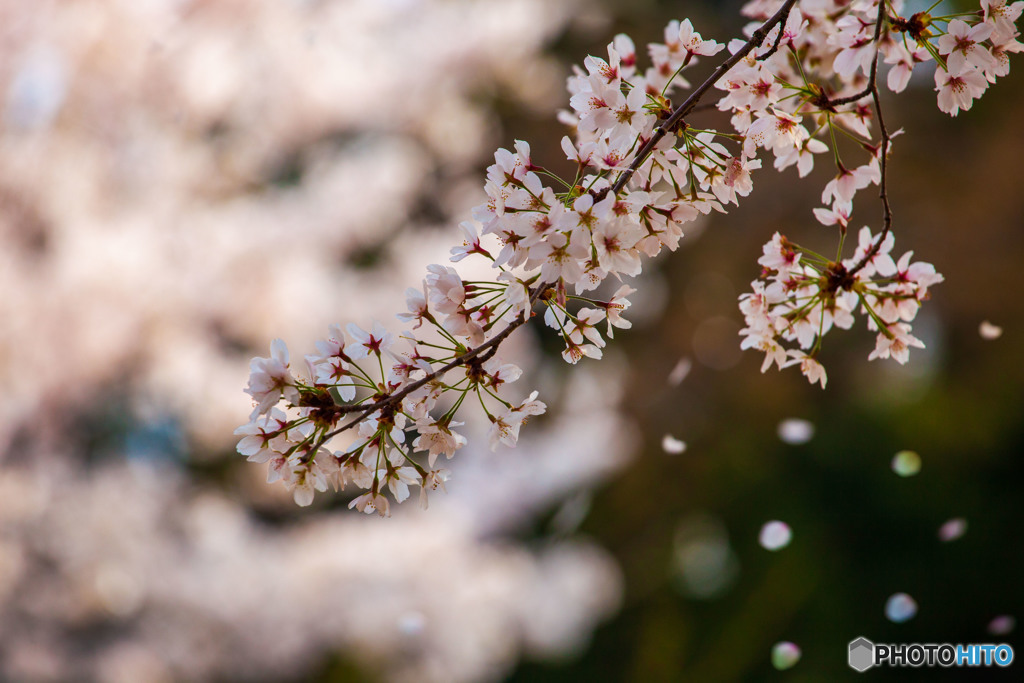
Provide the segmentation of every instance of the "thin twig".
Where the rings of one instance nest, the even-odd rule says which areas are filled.
[[[877,84],[877,74],[878,60],[880,51],[878,46],[882,24],[886,17],[884,0],[880,0],[874,38],[876,49],[869,76],[869,92],[872,97],[879,124],[881,136],[879,196],[883,205],[883,230],[876,241],[868,251],[853,267],[849,272],[850,277],[854,275],[864,268],[867,264],[878,252],[882,244],[890,232],[892,223],[892,213],[887,192],[887,159],[890,137],[884,121]],[[865,93],[861,93],[850,98],[845,98],[831,102],[833,106],[860,99]]]
[[[853,95],[833,100],[825,98],[821,104],[822,108],[832,108],[858,101],[864,97],[875,92],[876,88],[878,59],[880,51],[879,46],[881,31],[882,26],[887,16],[884,8],[885,0],[879,0],[879,6],[878,15],[876,21],[873,42],[875,46],[875,52],[869,74],[869,78],[867,86],[861,91]]]
[[[892,212],[887,193],[887,158],[890,139],[884,120],[877,86],[872,92],[873,99],[881,133],[880,186],[879,194],[883,207],[883,230],[876,241],[869,250],[849,271],[850,276],[854,275],[865,267],[868,262],[877,254],[882,244],[890,232],[892,223]]]
[[[785,13],[778,22],[779,32],[772,47],[765,53],[756,57],[755,61],[765,61],[777,52],[780,46],[784,31],[785,25],[788,20],[792,5],[783,8]]]
[[[622,172],[612,187],[612,192],[617,195],[625,186],[629,179],[647,159],[666,134],[675,128],[696,105],[708,90],[752,50],[762,44],[771,29],[785,19],[797,0],[787,0],[784,4],[768,21],[755,31],[742,48],[723,62],[701,85],[697,87],[685,101],[674,110],[670,117],[655,129],[651,138],[642,146],[630,166]]]

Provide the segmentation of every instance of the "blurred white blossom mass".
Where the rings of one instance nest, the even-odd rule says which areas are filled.
[[[305,349],[334,321],[388,321],[428,263],[445,261],[459,221],[479,198],[477,167],[501,143],[487,95],[498,92],[525,107],[552,111],[561,104],[564,69],[540,52],[567,25],[576,2],[364,0],[347,2],[216,0],[105,0],[87,3],[0,0],[0,288],[0,364],[7,389],[0,414],[0,679],[34,681],[163,681],[294,677],[318,669],[333,652],[390,680],[453,681],[498,678],[522,656],[563,656],[582,647],[597,624],[616,609],[622,592],[619,570],[603,550],[573,535],[530,549],[509,540],[510,532],[620,468],[636,440],[617,408],[617,377],[612,367],[571,379],[601,387],[532,428],[527,445],[515,453],[468,452],[455,466],[455,477],[426,513],[412,508],[387,521],[327,509],[296,517],[286,493],[269,488],[234,452],[232,431],[251,408],[243,392],[249,356],[264,355],[273,335]],[[526,371],[544,362],[524,332],[511,340]]]

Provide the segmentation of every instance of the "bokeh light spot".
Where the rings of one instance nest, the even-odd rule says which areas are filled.
[[[786,523],[776,520],[768,522],[762,526],[759,536],[759,542],[761,546],[768,550],[775,551],[779,550],[787,546],[791,542],[792,536],[792,530]]]
[[[692,368],[692,360],[688,357],[684,357],[678,361],[668,376],[668,383],[672,386],[678,386],[688,375]]]
[[[917,603],[912,597],[905,593],[896,593],[889,597],[885,606],[885,614],[888,619],[895,623],[902,623],[908,621],[916,615],[918,607]]]
[[[739,573],[738,561],[731,547],[725,525],[716,517],[701,513],[694,513],[680,522],[677,528],[674,541],[673,566],[677,587],[686,596],[696,599],[713,599],[725,594],[734,583]]]
[[[985,319],[979,326],[979,335],[986,340],[994,340],[1000,338],[1003,332],[1003,328],[992,323]]]
[[[662,447],[665,452],[669,454],[676,454],[683,453],[686,449],[686,443],[667,433],[662,440]]]
[[[939,539],[944,542],[950,542],[958,539],[963,536],[967,529],[967,521],[962,518],[953,518],[944,523],[940,528],[938,532]]]
[[[914,451],[905,450],[897,453],[892,460],[892,470],[898,475],[902,477],[909,477],[918,474],[921,468],[921,457]]]
[[[987,629],[989,634],[997,636],[1002,636],[1010,634],[1016,628],[1016,618],[1011,615],[1001,615],[996,617],[988,624]]]
[[[772,665],[778,670],[785,670],[790,668],[797,664],[800,659],[802,654],[800,648],[794,643],[787,641],[783,641],[773,645],[771,656]]]
[[[808,442],[814,436],[814,425],[809,421],[803,419],[793,418],[783,420],[779,424],[777,430],[778,437],[785,443],[791,445],[800,445]]]

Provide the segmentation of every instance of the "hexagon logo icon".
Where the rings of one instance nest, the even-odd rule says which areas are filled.
[[[863,637],[859,637],[849,643],[848,663],[850,667],[859,672],[863,672],[870,668],[874,665],[874,644],[870,641]]]

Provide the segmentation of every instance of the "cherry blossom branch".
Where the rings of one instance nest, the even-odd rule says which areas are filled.
[[[368,416],[379,410],[399,405],[405,397],[454,369],[467,364],[479,356],[479,361],[486,361],[510,335],[514,331],[527,322],[532,315],[532,308],[551,285],[547,283],[541,283],[531,293],[529,310],[530,316],[518,317],[492,338],[456,357],[445,365],[422,378],[405,386],[399,391],[388,395],[369,405],[359,405],[337,406],[335,412],[342,414],[352,413],[361,411],[357,417],[346,424],[323,435],[312,450],[316,452],[321,446],[332,438],[357,425]]]
[[[775,26],[780,26],[779,34],[771,50],[758,59],[766,59],[777,50],[783,33],[781,25],[785,23],[797,0],[787,0],[775,14],[753,33],[743,47],[727,59],[680,105],[673,111],[672,115],[655,130],[653,135],[641,148],[631,165],[621,174],[611,189],[616,194],[621,191],[633,173],[645,162],[662,138],[696,107],[700,100],[718,81],[755,48],[761,45]],[[317,442],[313,452],[332,438],[352,428],[376,411],[396,406],[407,396],[455,368],[466,364],[479,356],[481,360],[486,360],[494,354],[502,342],[516,329],[527,322],[528,318],[524,317],[516,320],[491,339],[459,356],[437,370],[391,394],[369,405],[359,405],[337,406],[334,411],[338,414],[360,413],[357,417],[338,428],[324,434]],[[552,285],[543,283],[531,293],[530,302],[531,309],[544,291]]]
[[[825,387],[827,376],[817,357],[829,329],[849,329],[860,312],[876,335],[876,348],[868,357],[907,362],[911,347],[924,347],[909,325],[932,286],[944,280],[931,264],[891,255],[893,217],[887,190],[891,136],[883,119],[878,74],[880,59],[891,65],[887,86],[896,93],[905,88],[915,65],[933,59],[939,110],[952,115],[967,109],[997,77],[1009,73],[1008,54],[1024,51],[1014,24],[1024,3],[999,14],[982,1],[982,12],[971,21],[919,13],[908,21],[885,14],[885,2],[844,5],[826,22],[813,20],[821,8],[786,0],[767,18],[762,0],[751,0],[742,11],[763,21],[680,105],[669,111],[666,95],[695,55],[712,57],[726,46],[701,37],[688,19],[668,23],[665,42],[648,45],[652,66],[639,72],[634,45],[627,35],[615,36],[606,60],[592,55],[568,82],[571,109],[562,120],[576,125],[576,140],[564,137],[561,149],[578,164],[575,179],[559,178],[533,163],[529,143],[516,140],[514,152],[500,148],[487,172],[486,202],[473,208],[473,221],[462,222],[463,244],[450,249],[453,263],[476,254],[502,270],[495,281],[464,280],[453,267],[431,264],[421,289],[406,290],[408,310],[398,319],[431,323],[443,340],[402,335],[413,347],[401,357],[390,349],[397,338],[376,322],[369,333],[353,324],[330,326],[328,340],[316,342],[317,355],[305,356],[311,384],[292,376],[284,340],[273,340],[270,358],[253,358],[247,391],[256,403],[249,423],[238,428],[239,452],[253,462],[269,463],[269,481],[282,480],[301,506],[312,503],[314,492],[351,482],[367,491],[349,504],[361,511],[388,514],[387,488],[398,503],[409,497],[409,485],[421,487],[421,502],[448,478],[448,470],[434,468],[439,454],[451,458],[467,441],[454,418],[467,398],[487,415],[491,448],[516,446],[522,424],[547,409],[535,390],[524,400],[510,401],[501,388],[519,378],[523,370],[499,357],[499,346],[531,317],[541,298],[549,305],[543,320],[565,340],[564,359],[573,365],[585,357],[599,359],[615,328],[631,327],[621,315],[635,290],[626,283],[606,302],[585,295],[608,279],[640,275],[644,258],[677,248],[684,224],[750,195],[760,149],[773,154],[777,171],[795,166],[801,178],[813,169],[815,155],[830,151],[839,173],[824,186],[817,221],[840,228],[836,254],[832,259],[793,243],[777,232],[763,248],[761,275],[739,302],[746,322],[740,347],[765,352],[762,368],[798,366],[808,379]],[[883,227],[877,236],[863,226],[853,257],[843,260],[843,248],[856,192],[877,183],[883,207]],[[734,133],[688,126],[685,120],[714,86],[728,92],[715,105],[731,114]],[[843,165],[837,135],[850,136],[871,158],[857,167]],[[330,439],[358,425],[358,436],[343,453],[321,449]],[[870,96],[881,133],[878,146],[869,130],[871,108],[860,104],[851,112],[836,108]],[[882,38],[884,22],[915,37],[917,48]],[[439,379],[460,366],[466,376],[450,383]],[[457,397],[434,411],[446,391]],[[826,93],[860,92],[831,100]],[[643,166],[644,182],[629,183]],[[811,131],[801,122],[809,115],[816,125]],[[933,33],[924,30],[937,22],[947,24]],[[396,362],[386,371],[383,353]]]
[[[611,189],[613,194],[620,193],[630,178],[647,159],[667,133],[673,130],[694,108],[703,96],[730,70],[757,46],[761,45],[773,27],[785,21],[797,0],[786,0],[783,6],[757,30],[753,33],[748,41],[735,53],[718,66],[711,76],[698,86],[683,103],[678,106],[667,119],[656,128],[651,138],[641,147],[633,161],[619,176]]]

